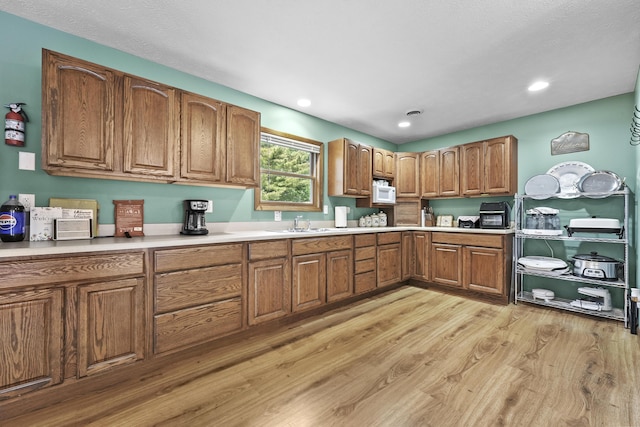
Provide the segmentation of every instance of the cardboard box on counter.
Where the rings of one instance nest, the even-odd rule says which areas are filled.
[[[30,241],[40,241],[53,240],[53,231],[54,219],[62,218],[62,208],[56,207],[32,207],[30,210],[30,225],[29,229]]]

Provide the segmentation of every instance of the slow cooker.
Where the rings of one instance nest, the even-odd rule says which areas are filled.
[[[615,259],[605,256],[600,255],[596,252],[592,252],[589,254],[577,254],[573,256],[573,274],[581,277],[608,280],[617,280],[619,271],[623,265],[623,263]]]

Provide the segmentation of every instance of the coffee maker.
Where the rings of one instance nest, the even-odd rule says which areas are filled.
[[[185,212],[183,228],[180,234],[187,235],[204,235],[208,234],[208,229],[206,228],[205,217],[205,213],[208,207],[208,200],[184,200],[184,204]]]

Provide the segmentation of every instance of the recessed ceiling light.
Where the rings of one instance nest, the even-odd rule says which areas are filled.
[[[304,99],[300,99],[297,101],[297,105],[301,107],[308,107],[311,105],[311,101],[308,99],[306,99],[302,98]]]
[[[548,87],[549,85],[549,83],[545,81],[537,81],[529,86],[528,89],[530,91],[539,91],[544,89]]]
[[[407,121],[403,121],[398,123],[398,127],[403,128],[410,127],[411,125],[411,123]]]

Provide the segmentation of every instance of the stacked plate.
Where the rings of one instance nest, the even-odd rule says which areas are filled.
[[[588,193],[587,197],[596,198],[606,197],[611,192],[620,190],[624,184],[618,175],[609,171],[595,171],[593,167],[583,162],[575,161],[570,161],[557,164],[548,170],[546,174],[534,175],[525,184],[524,192],[534,199],[541,200],[556,195],[561,198],[576,198],[582,193]]]
[[[585,163],[576,161],[572,161],[568,162],[564,162],[554,166],[547,171],[547,174],[554,176],[558,179],[560,186],[560,192],[559,197],[564,198],[574,198],[579,196],[580,191],[578,187],[578,184],[583,177],[588,174],[594,172],[594,168]]]

